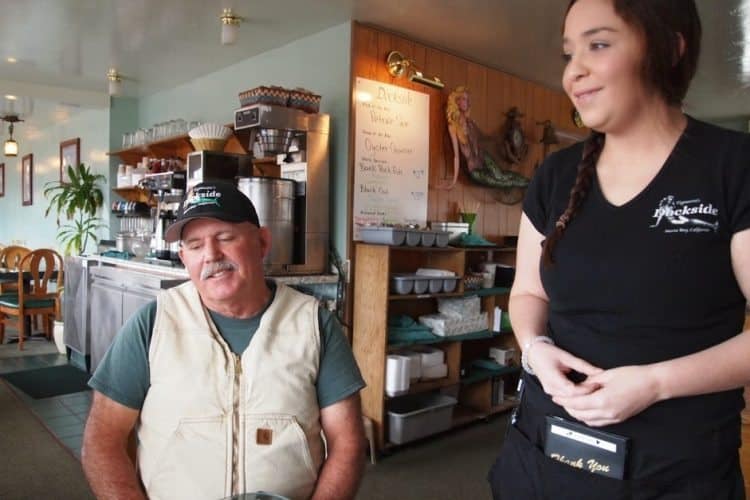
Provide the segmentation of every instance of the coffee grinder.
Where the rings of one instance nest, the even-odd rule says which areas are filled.
[[[319,274],[327,272],[329,235],[329,155],[328,148],[330,116],[326,114],[307,112],[293,108],[263,104],[255,104],[236,110],[234,114],[235,135],[258,157],[268,158],[281,155],[281,176],[294,180],[294,225],[292,258],[290,263],[274,264],[268,274]],[[265,200],[252,200],[250,194],[246,193],[258,208]],[[263,213],[259,213],[261,224],[265,225]]]

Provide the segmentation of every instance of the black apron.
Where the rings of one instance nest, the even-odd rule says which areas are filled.
[[[523,394],[515,425],[509,423],[507,434],[500,453],[488,475],[494,500],[720,500],[745,500],[743,477],[737,451],[716,458],[694,459],[687,460],[669,456],[667,449],[664,459],[670,461],[661,469],[663,473],[651,477],[632,479],[614,479],[572,467],[544,455],[545,414],[539,408],[542,404],[541,398],[547,398],[536,379],[524,374],[526,389]],[[639,460],[637,453],[631,459]]]

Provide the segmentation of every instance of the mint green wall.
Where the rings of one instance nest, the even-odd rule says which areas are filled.
[[[138,99],[129,97],[113,97],[110,101],[109,124],[109,142],[111,151],[122,149],[122,137],[125,132],[130,132],[138,128]],[[124,163],[121,159],[116,156],[111,156],[109,160],[109,170],[108,175],[110,186],[117,186],[117,167],[120,163]],[[109,209],[108,213],[109,235],[110,239],[114,239],[120,228],[119,221]],[[120,198],[113,195],[113,200]]]
[[[321,111],[331,115],[330,159],[331,163],[331,199],[332,239],[340,254],[346,259],[346,223],[348,140],[349,129],[351,24],[347,22],[238,63],[180,86],[139,99],[129,98],[112,98],[110,109],[80,111],[63,123],[40,130],[23,129],[25,124],[18,125],[16,135],[20,148],[18,158],[0,158],[6,165],[5,196],[0,198],[0,243],[7,244],[14,242],[31,247],[58,247],[55,237],[57,228],[54,217],[44,218],[47,202],[42,193],[46,182],[58,179],[59,141],[81,137],[81,161],[93,166],[95,172],[103,174],[110,180],[105,187],[105,221],[110,226],[101,231],[100,238],[113,238],[119,228],[118,221],[109,215],[111,186],[116,184],[116,169],[119,159],[108,157],[105,152],[121,148],[122,133],[174,118],[230,123],[239,104],[237,93],[261,85],[279,85],[287,87],[304,87],[322,95]],[[29,207],[21,207],[20,158],[27,153],[34,153],[34,204]],[[91,253],[97,247],[91,243],[86,250]]]
[[[290,88],[303,87],[322,95],[321,112],[331,114],[330,158],[331,162],[331,196],[332,238],[340,254],[346,255],[346,223],[348,136],[349,129],[351,24],[347,22],[246,60],[172,89],[140,99],[138,103],[138,122],[140,127],[149,127],[156,123],[172,119],[212,121],[224,124],[233,122],[233,110],[239,108],[238,92],[261,85],[278,85]]]
[[[0,156],[0,163],[5,163],[5,196],[0,198],[0,243],[7,245],[14,243],[33,248],[52,248],[59,249],[56,239],[57,228],[53,214],[45,219],[44,213],[49,203],[43,194],[45,183],[59,179],[59,145],[61,141],[79,137],[81,141],[81,161],[91,166],[96,173],[108,174],[109,160],[105,153],[109,150],[109,112],[105,109],[100,110],[85,110],[74,114],[62,123],[43,129],[36,129],[21,123],[16,127],[15,136],[19,144],[19,155],[15,158]],[[22,207],[20,170],[21,158],[28,153],[33,154],[33,205]],[[109,207],[109,185],[104,187],[105,207]],[[87,247],[89,251],[96,250],[95,241]],[[107,229],[102,229],[102,236],[107,236]]]

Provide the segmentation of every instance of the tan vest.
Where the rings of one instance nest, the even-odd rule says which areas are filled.
[[[320,348],[320,338],[316,300],[279,283],[273,302],[262,316],[259,327],[241,358],[233,353],[218,333],[193,284],[189,282],[159,294],[154,329],[149,351],[150,385],[141,413],[138,428],[138,466],[142,480],[150,499],[214,500],[245,492],[263,491],[280,494],[295,499],[308,497],[312,494],[324,454],[316,390]]]

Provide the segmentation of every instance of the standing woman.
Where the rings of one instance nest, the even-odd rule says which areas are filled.
[[[563,43],[564,60],[563,87],[592,133],[584,143],[555,153],[539,169],[527,192],[519,235],[517,272],[510,299],[513,327],[522,351],[524,394],[499,457],[489,474],[495,499],[686,499],[723,500],[745,498],[738,454],[743,385],[750,383],[750,333],[742,331],[746,300],[750,295],[750,137],[698,121],[682,113],[681,104],[697,66],[701,29],[694,0],[572,0],[565,17]],[[555,460],[545,455],[547,416],[556,416],[593,434],[600,430],[628,441],[621,480],[574,467],[564,455]]]

